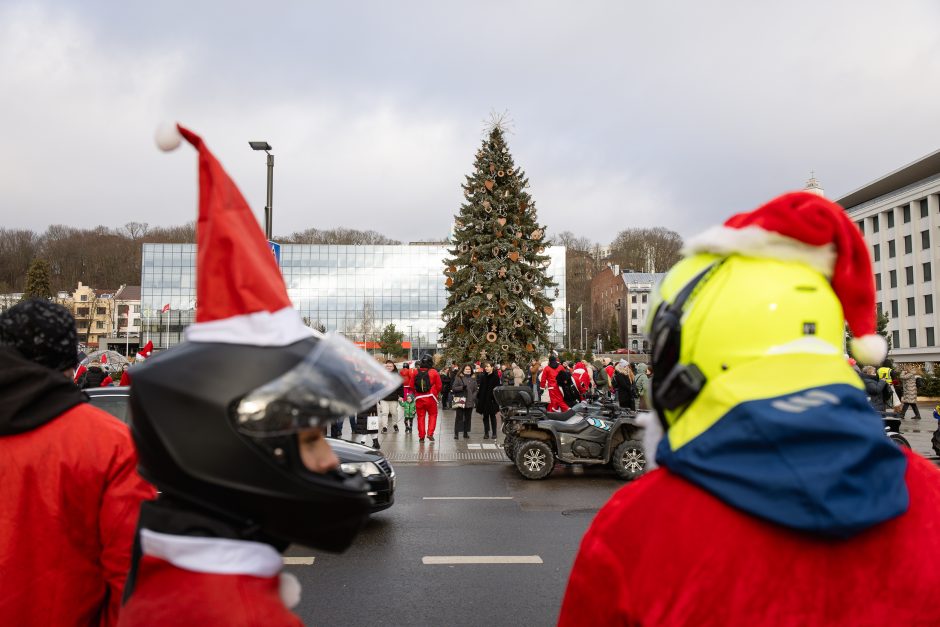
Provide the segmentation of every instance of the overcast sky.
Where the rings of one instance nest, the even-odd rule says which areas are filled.
[[[260,216],[264,207],[265,161],[246,144],[251,138],[268,140],[276,156],[274,200],[276,235],[312,227],[367,227],[403,241],[445,235],[462,199],[460,184],[470,170],[489,112],[508,110],[513,122],[509,148],[528,175],[542,222],[554,233],[567,229],[607,244],[617,231],[628,226],[667,226],[686,236],[786,190],[802,188],[812,169],[833,199],[940,147],[940,3],[934,1],[759,2],[755,1],[569,2],[540,1],[408,2],[69,2],[5,0],[0,6],[1,226],[43,230],[52,223],[118,226],[132,220],[167,226],[195,218],[195,155],[188,147],[166,155],[155,148],[152,134],[162,120],[178,120],[203,136]]]

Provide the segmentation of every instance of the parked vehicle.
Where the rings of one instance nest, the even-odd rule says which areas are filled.
[[[636,413],[610,403],[583,402],[564,413],[549,413],[544,403],[534,401],[531,388],[526,387],[500,386],[493,391],[503,417],[504,450],[522,476],[528,479],[543,479],[549,475],[557,462],[569,464],[594,465],[609,464],[622,479],[633,479],[644,473],[648,465],[642,443],[642,428],[636,421]]]
[[[358,472],[365,478],[369,485],[368,495],[373,499],[372,509],[373,513],[389,508],[394,504],[394,495],[396,476],[394,469],[382,453],[370,447],[347,441],[327,438],[327,441],[339,459],[341,470],[350,473]],[[110,387],[85,389],[91,404],[115,416],[124,422],[129,422],[129,406],[128,408],[129,386],[111,386]]]
[[[900,434],[900,428],[901,420],[895,417],[893,413],[886,413],[882,415],[886,435],[893,441],[900,446],[904,448],[911,449],[909,441]]]

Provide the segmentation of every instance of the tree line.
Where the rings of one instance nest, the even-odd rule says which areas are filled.
[[[195,221],[176,226],[162,227],[139,222],[129,222],[121,227],[113,228],[102,226],[91,228],[80,228],[63,225],[52,225],[43,232],[21,229],[0,228],[0,293],[21,292],[25,290],[28,270],[34,260],[44,260],[49,270],[50,287],[54,291],[73,291],[79,281],[97,288],[105,289],[118,288],[121,284],[134,285],[139,284],[141,275],[142,247],[143,243],[195,243]],[[282,243],[351,245],[362,244],[399,244],[399,242],[374,231],[340,228],[324,230],[312,228],[275,238]]]

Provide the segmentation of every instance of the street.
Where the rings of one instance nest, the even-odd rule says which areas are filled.
[[[559,466],[546,481],[526,481],[503,456],[501,461],[396,463],[397,485],[395,506],[375,515],[348,552],[336,556],[291,546],[287,558],[315,557],[312,564],[287,565],[287,569],[299,578],[303,587],[302,602],[294,611],[309,625],[506,625],[517,621],[532,625],[554,625],[579,542],[598,508],[623,484],[608,468],[592,468],[585,471]],[[391,451],[411,445],[404,434],[388,434],[383,445],[391,460],[406,454]],[[437,447],[445,451],[456,451],[451,434],[441,425],[438,429],[438,442],[423,446],[427,450]],[[481,446],[478,432],[470,441],[459,441],[459,448]]]

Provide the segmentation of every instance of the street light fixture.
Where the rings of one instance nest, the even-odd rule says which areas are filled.
[[[249,141],[249,144],[252,149],[258,151],[265,151],[267,154],[267,194],[264,221],[264,230],[266,239],[271,240],[273,227],[273,179],[274,157],[270,152],[273,148],[267,141]]]

